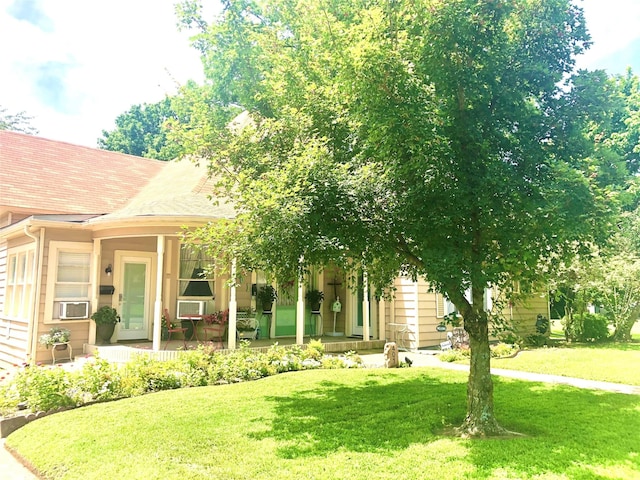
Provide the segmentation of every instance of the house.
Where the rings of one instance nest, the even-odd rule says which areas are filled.
[[[295,338],[296,343],[303,343],[305,337],[384,339],[402,340],[408,349],[437,345],[442,335],[435,330],[445,313],[446,302],[441,296],[428,292],[427,284],[397,278],[397,294],[392,302],[373,298],[364,276],[360,276],[358,289],[348,289],[342,271],[329,267],[313,272],[303,286],[294,281],[277,287],[279,297],[271,313],[262,314],[255,297],[267,278],[261,271],[242,275],[229,287],[229,277],[204,270],[215,262],[181,242],[182,230],[234,217],[233,208],[227,204],[214,205],[208,197],[213,187],[205,166],[185,161],[163,162],[59,142],[14,132],[0,131],[0,364],[49,361],[52,355],[37,339],[56,325],[70,330],[73,352],[88,352],[96,342],[95,324],[89,318],[101,305],[115,306],[122,318],[112,342],[149,341],[154,350],[161,350],[161,316],[166,309],[176,319],[200,318],[202,314],[230,308],[229,332],[235,332],[236,310],[256,310],[261,339]],[[303,302],[306,289],[321,289],[326,296],[320,311],[314,312]],[[236,348],[236,334],[228,334],[227,347]],[[531,322],[542,307],[535,305]]]

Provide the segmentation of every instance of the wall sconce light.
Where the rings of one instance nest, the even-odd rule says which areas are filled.
[[[107,276],[111,276],[112,270],[112,266],[110,263],[105,269],[105,274],[106,272]]]

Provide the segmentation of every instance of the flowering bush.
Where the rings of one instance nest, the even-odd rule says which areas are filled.
[[[136,396],[161,390],[198,386],[226,384],[254,380],[279,373],[300,370],[323,368],[357,368],[363,366],[360,357],[352,352],[339,356],[324,356],[324,346],[316,340],[306,348],[296,345],[287,347],[276,345],[271,346],[266,353],[249,348],[249,342],[241,341],[239,349],[226,353],[221,353],[212,348],[204,346],[196,350],[187,351],[174,360],[153,360],[147,355],[138,355],[124,365],[112,364],[96,356],[88,360],[80,371],[68,371],[60,367],[36,366],[24,365],[14,378],[0,385],[0,414],[11,414],[18,410],[20,404],[29,411],[48,411],[60,407],[78,406],[90,402]]]
[[[65,343],[69,341],[70,336],[70,332],[69,330],[57,327],[54,327],[50,329],[49,333],[41,335],[39,339],[39,343],[48,346],[52,345],[56,343]]]
[[[228,323],[229,315],[229,310],[228,310],[214,312],[214,313],[203,316],[203,319],[206,324],[217,324],[222,325]]]

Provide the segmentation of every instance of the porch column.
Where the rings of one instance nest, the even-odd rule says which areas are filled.
[[[236,349],[236,338],[237,316],[236,284],[237,280],[236,263],[236,258],[232,259],[231,272],[231,285],[230,289],[229,312],[228,337],[227,344],[229,349]]]
[[[378,339],[383,340],[381,339],[386,339],[386,303],[383,295],[378,302],[379,313],[378,314]]]
[[[305,324],[304,315],[305,311],[304,298],[304,279],[302,271],[302,268],[300,268],[300,272],[298,280],[297,298],[296,321],[296,344],[302,345],[304,342],[304,328]],[[300,262],[302,266],[303,258],[301,255]]]
[[[368,276],[366,270],[363,273],[363,331],[363,341],[368,341],[370,338],[370,312],[369,291]]]
[[[92,266],[94,274],[93,283],[93,288],[91,302],[91,312],[97,312],[99,305],[99,289],[101,265],[101,239],[93,239]],[[88,344],[95,345],[96,341],[96,325],[94,321],[89,322]]]
[[[163,272],[165,245],[165,235],[158,235],[157,240],[157,253],[155,297],[152,328],[152,347],[153,351],[159,351],[161,343],[161,328],[162,306],[162,294],[164,271]]]

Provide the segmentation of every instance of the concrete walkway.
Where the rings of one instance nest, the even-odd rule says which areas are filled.
[[[640,387],[615,383],[580,379],[556,375],[542,374],[511,370],[504,369],[492,368],[491,371],[493,375],[519,379],[529,381],[556,384],[564,384],[586,389],[609,391],[617,393],[632,394],[640,395]],[[401,352],[399,354],[399,359],[403,361],[407,358],[411,359],[413,367],[422,367],[427,366],[468,372],[470,366],[446,362],[442,362],[438,359],[435,351],[423,352]],[[362,355],[364,363],[371,367],[384,367],[384,358],[383,354]]]
[[[619,393],[640,395],[640,387],[606,382],[595,381],[552,375],[541,374],[501,369],[492,369],[492,375],[501,376],[529,381],[556,384],[564,384],[586,389],[601,390]],[[5,478],[13,480],[39,480],[36,476],[19,462],[4,446],[4,439],[0,439],[0,478]],[[404,352],[400,351],[399,356],[401,361],[411,360],[413,367],[433,367],[468,372],[469,366],[439,361],[434,352]],[[373,368],[384,368],[384,354],[368,354],[361,356],[366,366]]]
[[[0,478],[4,479],[19,480],[37,480],[38,478],[10,453],[5,447],[5,439],[0,439],[1,446],[0,447]]]

